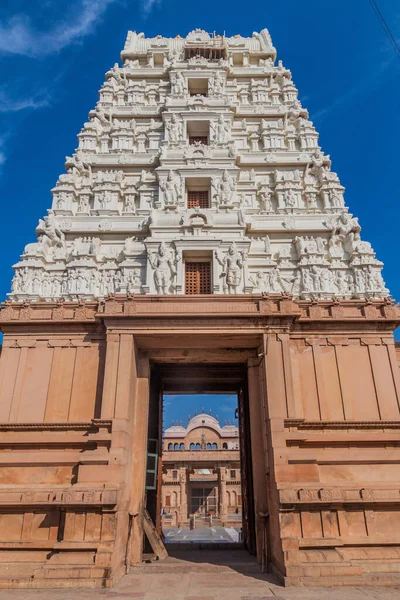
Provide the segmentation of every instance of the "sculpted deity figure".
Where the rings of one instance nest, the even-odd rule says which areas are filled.
[[[90,200],[89,195],[85,194],[79,196],[78,208],[77,212],[80,213],[88,213],[90,208]]]
[[[334,282],[337,292],[338,296],[343,296],[349,293],[350,291],[346,277],[344,271],[337,271],[335,276],[335,280]]]
[[[351,254],[356,250],[357,243],[360,241],[360,233],[361,229],[357,218],[353,218],[347,213],[342,213],[339,218],[335,226],[333,226],[331,236],[328,243],[328,246],[331,253],[335,254],[334,249],[335,248],[342,246],[345,251]]]
[[[223,95],[225,90],[225,80],[224,75],[221,71],[217,71],[219,72],[216,72],[213,78],[211,78],[209,83],[210,87],[210,91],[212,95],[217,96]]]
[[[186,81],[181,71],[176,71],[178,72],[171,73],[171,91],[173,95],[178,96],[186,96]]]
[[[121,86],[125,88],[127,83],[126,77],[123,68],[119,67],[118,63],[115,63],[113,67],[110,70],[111,74],[111,78],[113,81],[114,87],[118,88]]]
[[[216,122],[211,122],[211,125],[214,136],[214,140],[216,143],[223,144],[227,143],[229,141],[230,133],[230,128],[228,123],[226,122],[221,114]]]
[[[230,205],[232,202],[232,197],[235,190],[235,184],[233,178],[229,174],[226,168],[223,173],[221,178],[216,181],[215,188],[216,192],[215,195],[217,202],[220,206],[226,205]]]
[[[247,259],[247,254],[244,252],[238,252],[235,242],[233,242],[229,247],[228,252],[222,257],[216,249],[215,253],[216,259],[223,268],[223,272],[222,274],[224,279],[223,286],[225,293],[233,294],[237,293],[237,289],[241,282],[242,278],[242,269]]]
[[[292,209],[296,207],[297,201],[297,196],[293,189],[288,189],[290,190],[285,190],[284,195],[284,199],[285,207],[289,209]]]
[[[107,114],[102,108],[98,107],[95,110],[95,114],[91,117],[90,121],[94,124],[97,131],[102,132],[106,128],[110,127],[112,118],[109,114]]]
[[[178,253],[174,261],[165,243],[165,242],[161,242],[157,252],[155,255],[148,254],[150,264],[154,271],[154,277],[157,294],[169,294],[173,278],[177,275],[176,267],[176,263],[179,259]]]
[[[272,212],[272,204],[271,200],[272,196],[272,192],[268,186],[262,185],[259,189],[258,193],[259,203],[259,208],[260,212],[264,212],[268,213]]]
[[[342,195],[340,191],[336,189],[334,189],[330,191],[329,197],[332,209],[333,208],[343,208],[343,199]]]
[[[274,267],[269,274],[269,287],[270,291],[276,293],[280,293],[284,292],[287,293],[291,291],[292,285],[294,278],[284,278],[281,273],[280,269],[278,267]]]
[[[183,137],[183,127],[182,123],[178,118],[176,114],[174,113],[171,118],[171,119],[166,122],[166,127],[168,134],[168,140],[170,144],[177,144],[181,142]]]
[[[269,281],[269,277],[268,273],[259,270],[254,277],[250,277],[249,280],[251,285],[262,292],[269,292],[270,290]]]
[[[39,234],[38,240],[44,251],[45,252],[51,249],[57,248],[61,248],[65,246],[65,235],[59,227],[52,211],[49,211],[48,215],[44,217],[44,220],[40,219],[37,230]]]
[[[166,180],[160,182],[160,187],[164,194],[164,200],[165,206],[176,206],[181,196],[181,192],[180,187],[181,187],[178,183],[178,179],[173,173],[170,169]]]
[[[305,180],[307,181],[310,174],[318,179],[322,182],[326,177],[327,173],[329,173],[330,161],[328,156],[325,157],[319,149],[313,153],[311,162],[307,164],[305,171]]]
[[[91,178],[92,172],[91,166],[89,163],[82,161],[78,155],[74,154],[71,158],[67,157],[68,162],[72,163],[72,167],[67,171],[73,174],[74,179],[79,179],[83,177]]]
[[[134,288],[140,287],[142,283],[141,274],[140,268],[136,268],[128,272],[127,280],[128,286],[129,289]]]

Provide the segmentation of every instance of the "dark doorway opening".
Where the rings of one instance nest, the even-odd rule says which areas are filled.
[[[230,525],[229,518],[233,519],[234,514],[238,515],[241,543],[252,554],[256,554],[255,525],[248,389],[246,365],[228,364],[203,365],[199,364],[154,364],[152,365],[148,435],[149,443],[146,495],[146,507],[160,536],[165,539],[164,530],[168,521],[166,513],[171,516],[174,526],[184,526],[195,527],[202,519],[209,527],[216,523]],[[205,400],[207,394],[234,395],[237,399],[237,408],[231,419],[233,425],[221,427],[217,420],[204,411],[190,420],[193,431],[200,422],[196,435],[184,441],[175,436],[168,439],[163,433],[163,400],[174,395],[201,395]],[[213,437],[212,419],[216,430],[230,429],[238,431],[237,447],[232,449],[232,438],[227,438],[229,444],[221,437]],[[210,461],[197,460],[201,452],[206,456],[219,455],[219,461],[210,469]],[[168,493],[163,493],[163,478],[168,470]],[[178,423],[174,428],[181,433],[184,427]],[[224,455],[229,457],[231,461],[223,461]],[[193,463],[188,467],[184,458]],[[184,495],[185,505],[180,504]],[[221,489],[224,499],[221,503]],[[158,449],[154,457],[154,448]],[[188,521],[184,522],[186,514]],[[149,548],[145,546],[146,553]]]

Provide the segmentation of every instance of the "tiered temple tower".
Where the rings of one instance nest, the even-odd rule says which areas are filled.
[[[0,311],[0,327],[4,335],[0,364],[0,587],[109,587],[142,561],[144,533],[152,534],[145,507],[160,530],[162,463],[161,394],[213,392],[237,393],[238,403],[244,545],[289,585],[400,583],[400,498],[398,464],[400,460],[400,380],[392,331],[400,324],[400,310],[391,300],[371,245],[360,238],[360,226],[345,206],[343,188],[318,144],[318,135],[299,101],[290,71],[280,63],[266,29],[249,38],[213,36],[197,29],[184,38],[151,38],[130,31],[118,65],[108,71],[98,102],[78,136],[79,145],[53,189],[53,207],[36,228],[37,241],[27,245],[16,267],[11,292]],[[180,472],[180,486],[188,486],[187,469]],[[223,468],[220,472],[222,497],[227,489]]]
[[[116,65],[107,72],[98,102],[78,136],[80,144],[74,154],[66,159],[67,173],[60,176],[53,190],[53,207],[36,228],[38,242],[28,245],[16,266],[10,297],[13,301],[99,299],[111,294],[218,294],[285,293],[297,298],[346,298],[383,297],[389,295],[381,276],[381,266],[368,242],[361,241],[358,221],[347,211],[339,178],[331,169],[331,161],[318,146],[318,134],[301,104],[290,71],[278,61],[268,30],[253,34],[252,38],[211,36],[204,31],[194,30],[185,38],[148,38],[130,31],[122,55],[122,66]]]

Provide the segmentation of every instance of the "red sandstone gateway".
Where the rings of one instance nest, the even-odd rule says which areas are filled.
[[[0,364],[0,587],[111,587],[149,552],[165,559],[161,508],[176,503],[176,520],[203,510],[227,519],[234,499],[243,516],[242,542],[258,563],[288,585],[400,584],[399,380],[393,333],[400,322],[400,309],[391,302],[381,275],[382,266],[368,242],[361,240],[359,221],[347,212],[339,180],[318,145],[318,135],[300,103],[289,71],[277,59],[269,34],[265,29],[251,38],[214,36],[197,29],[184,38],[152,38],[130,32],[119,65],[107,72],[98,103],[79,135],[79,147],[56,184],[52,209],[37,228],[38,242],[28,245],[16,266],[11,293],[0,314],[4,340]],[[231,392],[238,396],[239,449],[223,448],[223,435],[214,423],[213,473],[218,473],[218,486],[210,493],[205,472],[194,482],[192,469],[204,470],[204,459],[188,468],[183,451],[181,463],[166,446],[163,466],[162,407],[163,393]],[[192,484],[190,509],[185,493]],[[179,476],[168,471],[171,460]]]

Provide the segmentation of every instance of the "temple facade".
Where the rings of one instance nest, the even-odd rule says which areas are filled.
[[[162,458],[162,394],[167,393],[235,393],[238,397],[239,454],[244,546],[287,585],[386,584],[400,581],[400,489],[398,479],[400,428],[400,386],[393,332],[400,322],[400,314],[382,278],[382,265],[345,202],[343,186],[318,142],[318,134],[300,102],[291,73],[278,59],[268,30],[244,37],[212,36],[197,28],[185,37],[168,38],[129,31],[120,62],[107,71],[98,100],[78,136],[78,148],[66,158],[66,170],[54,184],[52,207],[36,227],[36,238],[26,246],[17,264],[9,295],[0,312],[0,324],[4,337],[0,363],[0,587],[102,587],[114,585],[131,567],[142,563],[146,511],[160,534],[163,476],[166,484],[169,466],[176,463],[180,487],[190,488],[196,469],[218,470],[214,509],[226,515],[229,484],[220,459],[197,465],[193,448],[177,451],[166,448]],[[218,447],[223,436],[214,423],[211,455],[231,456],[229,464],[237,465],[237,451]],[[194,460],[190,469],[183,465],[184,453]],[[175,518],[187,518],[190,506]],[[203,491],[198,505],[208,505]]]
[[[221,427],[217,419],[209,415],[202,413],[188,420],[187,427],[175,424],[165,430],[162,457],[163,472],[162,479],[162,524],[164,528],[189,526],[191,518],[195,517],[195,524],[202,524],[241,527],[242,515],[242,496],[240,470],[239,429],[234,424],[226,423]]]

